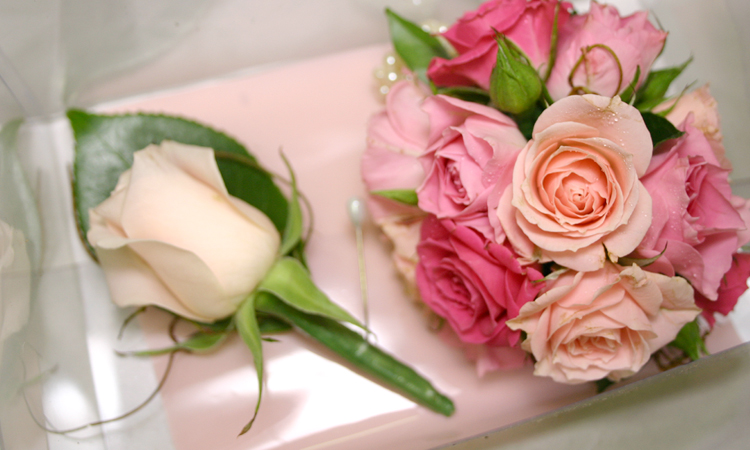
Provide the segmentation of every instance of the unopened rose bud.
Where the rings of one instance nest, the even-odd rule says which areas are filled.
[[[525,112],[532,108],[539,98],[542,92],[542,83],[536,70],[530,66],[528,61],[515,46],[509,43],[505,36],[499,36],[497,40],[498,44],[497,60],[491,76],[489,93],[493,106],[503,112],[517,115]]]

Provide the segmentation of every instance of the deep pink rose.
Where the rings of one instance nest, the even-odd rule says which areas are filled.
[[[711,301],[717,299],[717,291],[722,278],[732,265],[732,258],[738,248],[746,242],[746,222],[750,216],[746,200],[733,196],[728,179],[729,171],[721,168],[721,164],[706,137],[701,131],[693,127],[690,115],[680,127],[686,134],[677,139],[666,142],[657,149],[647,173],[641,180],[652,196],[654,216],[650,227],[637,251],[640,256],[653,257],[664,251],[663,255],[648,269],[670,275],[675,273],[688,279],[696,290]]]
[[[528,335],[521,345],[523,349],[532,353],[536,360],[535,375],[552,377],[555,381],[572,384],[601,379],[607,377],[614,381],[633,375],[649,360],[651,354],[673,340],[684,325],[694,319],[700,311],[693,302],[693,290],[684,278],[667,276],[644,271],[636,265],[623,267],[608,263],[602,269],[592,272],[568,271],[556,279],[547,282],[548,289],[534,301],[523,306],[518,317],[508,321],[507,326],[515,330],[522,330]]]
[[[547,85],[549,92],[553,99],[557,100],[569,95],[571,91],[581,93],[585,92],[608,96],[614,96],[623,92],[635,77],[637,67],[641,67],[638,85],[643,82],[650,70],[652,64],[663,48],[668,33],[656,29],[648,20],[648,13],[644,10],[622,19],[615,7],[592,2],[589,13],[572,17],[560,27],[557,58]],[[572,72],[572,86],[570,81]]]
[[[473,344],[485,344],[493,346],[516,346],[520,339],[520,332],[510,330],[505,325],[506,320],[517,315],[522,305],[533,300],[545,283],[532,281],[543,278],[534,267],[522,267],[508,247],[488,241],[471,229],[459,226],[448,220],[441,221],[430,215],[423,223],[420,242],[417,249],[420,261],[417,267],[417,284],[423,301],[438,315],[444,317],[462,341]]]
[[[742,253],[733,254],[732,266],[723,278],[718,289],[718,298],[714,301],[709,300],[697,292],[695,297],[696,305],[703,310],[702,314],[711,328],[715,323],[715,313],[719,313],[725,316],[729,314],[734,308],[740,296],[746,292],[748,288],[748,277],[750,277],[750,254]]]
[[[474,103],[440,95],[428,98],[423,104],[423,110],[428,114],[430,126],[429,149],[420,157],[426,176],[424,182],[417,190],[420,209],[435,215],[440,219],[450,219],[461,225],[472,227],[490,239],[493,235],[493,229],[489,221],[487,200],[493,187],[497,185],[506,186],[510,184],[513,164],[526,141],[513,120],[494,109]]]
[[[540,115],[534,127],[532,138],[519,156],[514,168],[512,186],[505,189],[500,197],[497,215],[503,231],[519,255],[526,260],[554,261],[561,265],[580,271],[590,271],[600,269],[608,258],[614,261],[632,252],[641,241],[651,221],[651,198],[639,180],[648,167],[652,152],[652,140],[639,111],[619,99],[590,95],[566,97],[554,103]]]
[[[386,108],[372,117],[368,126],[367,139],[367,146],[361,161],[361,171],[362,177],[369,192],[381,190],[404,189],[415,189],[424,181],[424,172],[417,158],[425,151],[428,145],[429,129],[429,117],[420,107],[426,95],[417,85],[407,80],[394,84],[386,98]],[[406,207],[399,203],[373,195],[369,201],[369,208],[376,222],[384,218],[395,216],[411,216],[419,213],[416,208]]]
[[[496,31],[505,35],[526,53],[534,67],[541,72],[545,70],[549,56],[551,36],[557,2],[552,0],[492,0],[482,4],[477,10],[465,13],[443,36],[452,44],[459,54],[456,58],[448,60],[437,58],[433,59],[428,70],[428,75],[433,82],[439,86],[478,86],[485,89],[489,88],[490,75],[496,63],[497,54]],[[568,18],[570,5],[562,2],[559,14],[559,23],[564,24]]]

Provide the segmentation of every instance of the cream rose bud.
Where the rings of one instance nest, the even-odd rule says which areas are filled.
[[[684,325],[694,319],[701,312],[694,302],[693,289],[684,278],[667,276],[642,270],[639,266],[623,267],[609,263],[596,272],[580,272],[568,271],[555,280],[548,282],[547,291],[522,307],[517,317],[507,322],[508,328],[525,331],[527,337],[522,344],[523,349],[532,353],[536,361],[534,374],[541,376],[548,376],[559,382],[574,384],[606,378],[616,381],[634,374],[649,360],[651,354],[673,340]]]
[[[95,250],[109,286],[113,301],[120,306],[156,305],[186,318],[205,322],[212,322],[231,315],[246,296],[258,285],[275,261],[280,243],[280,236],[270,219],[251,205],[229,195],[215,161],[212,149],[165,141],[160,145],[152,145],[135,153],[132,168],[122,174],[111,196],[89,212],[91,225],[87,238]]]

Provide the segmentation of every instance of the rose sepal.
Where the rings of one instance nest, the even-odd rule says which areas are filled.
[[[302,242],[303,219],[299,199],[299,194],[296,182],[296,177],[290,163],[283,153],[281,154],[282,159],[288,170],[290,179],[289,180],[291,190],[290,197],[288,201],[288,207],[287,220],[283,231],[281,243],[279,251],[279,255],[286,255],[292,251],[296,246]]]
[[[283,257],[274,264],[256,290],[271,294],[293,307],[306,313],[323,316],[338,321],[343,321],[364,329],[364,325],[343,309],[331,301],[313,282],[309,273],[299,261],[290,257]]]
[[[234,319],[239,335],[252,353],[258,381],[258,396],[254,412],[250,421],[244,426],[239,435],[243,434],[250,430],[258,413],[262,396],[263,380],[263,362],[262,339],[261,334],[256,315],[255,306],[257,296],[259,292],[255,291],[244,300],[234,315]]]
[[[297,309],[267,292],[259,292],[254,305],[258,311],[278,317],[291,323],[306,334],[348,361],[352,365],[377,379],[389,388],[419,404],[445,416],[451,416],[455,409],[453,402],[434,388],[429,382],[415,371],[392,356],[370,343],[360,334],[355,332],[336,321],[320,315],[308,314]]]
[[[392,189],[390,190],[382,190],[372,191],[371,194],[386,198],[406,205],[412,206],[416,206],[418,203],[418,196],[415,189]]]

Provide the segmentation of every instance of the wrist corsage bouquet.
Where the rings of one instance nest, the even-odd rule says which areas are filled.
[[[68,114],[76,141],[73,192],[79,231],[92,256],[101,264],[113,301],[120,306],[137,306],[136,314],[149,306],[167,311],[174,317],[169,332],[174,346],[134,353],[143,356],[170,354],[169,365],[176,352],[200,353],[216,348],[236,331],[251,351],[257,372],[258,392],[254,415],[241,432],[248,432],[259,410],[263,388],[263,341],[273,341],[270,335],[295,328],[337,354],[353,368],[370,376],[387,387],[447,417],[453,413],[454,405],[419,374],[369,342],[367,328],[317,288],[306,265],[305,246],[310,234],[311,211],[302,208],[307,204],[298,189],[290,163],[287,177],[268,172],[239,142],[220,132],[194,122],[175,117],[145,114],[104,116],[72,109]],[[178,322],[193,330],[182,340],[173,331]],[[126,417],[122,416],[95,423],[100,424]]]
[[[706,352],[702,337],[713,327],[716,313],[728,315],[745,289],[750,270],[750,256],[739,251],[750,239],[748,202],[732,194],[728,178],[732,168],[724,153],[716,106],[706,87],[672,92],[668,88],[688,64],[652,71],[652,65],[664,47],[667,34],[652,25],[643,11],[623,18],[614,7],[592,2],[588,13],[577,14],[569,3],[553,0],[490,0],[438,34],[387,11],[395,54],[389,58],[393,69],[380,91],[387,91],[385,110],[372,117],[361,167],[374,219],[394,244],[394,262],[408,287],[443,325],[440,331],[464,348],[482,372],[534,362],[534,374],[569,384],[598,381],[601,387],[637,373],[653,356],[662,367],[696,358]]]

